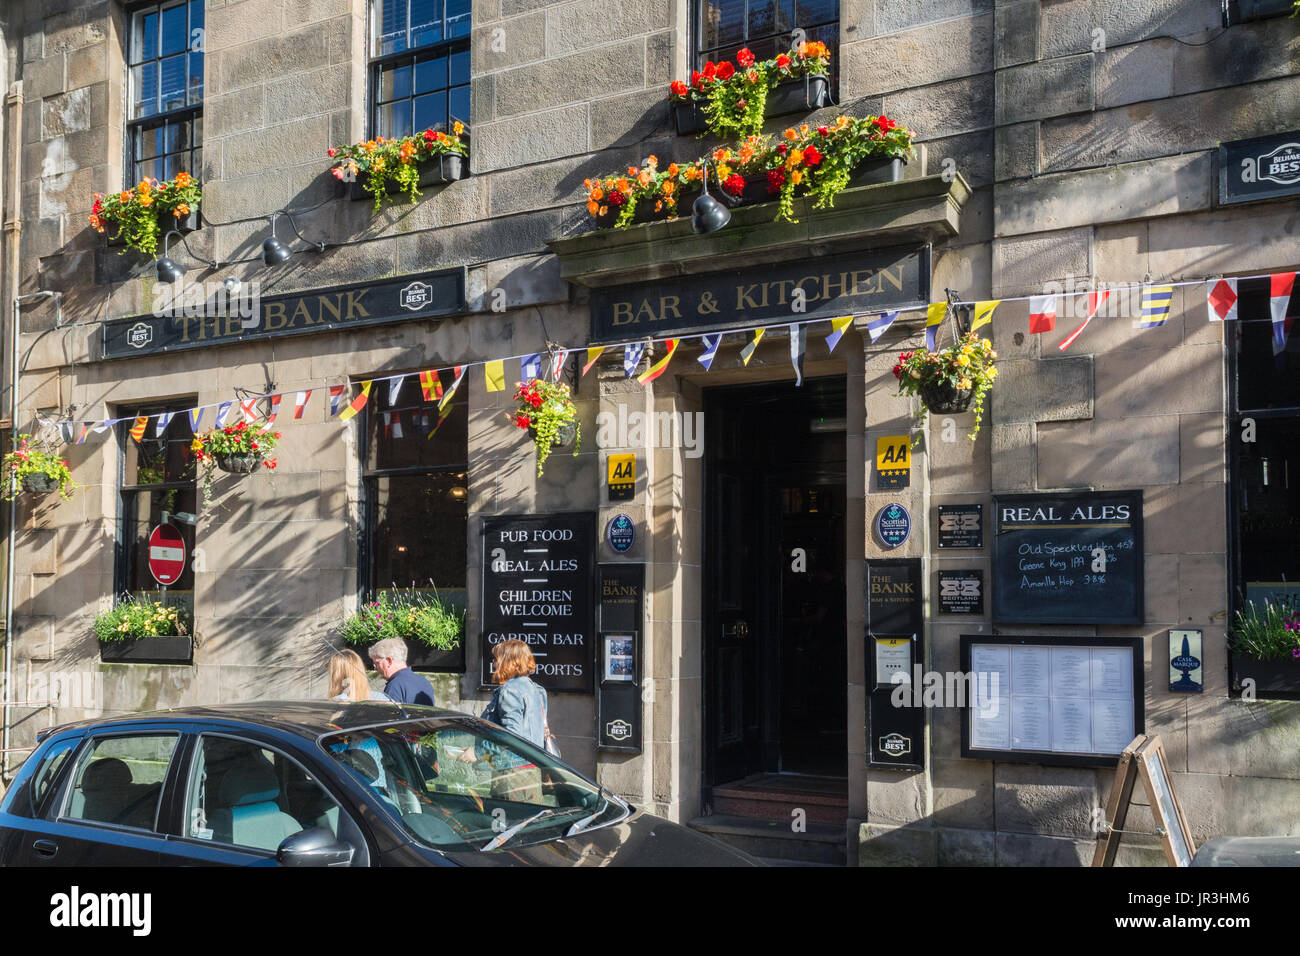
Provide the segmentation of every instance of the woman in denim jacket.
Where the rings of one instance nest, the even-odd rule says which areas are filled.
[[[527,676],[536,672],[536,662],[527,644],[513,638],[493,646],[494,678],[498,685],[482,717],[514,733],[540,748],[544,748],[548,731],[546,691]],[[469,747],[458,759],[468,761],[486,760],[493,767],[492,796],[539,804],[542,800],[541,771],[526,759],[485,739],[481,744],[482,757]]]

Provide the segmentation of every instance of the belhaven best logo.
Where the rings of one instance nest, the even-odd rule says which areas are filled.
[[[431,303],[433,289],[431,285],[415,280],[400,290],[399,298],[400,306],[411,311],[419,311]]]
[[[882,752],[891,757],[903,757],[911,752],[911,742],[909,738],[895,732],[879,738],[879,748]]]
[[[1300,182],[1300,143],[1285,143],[1258,157],[1257,174],[1259,179],[1272,181],[1284,185],[1290,185]]]
[[[150,326],[142,322],[138,322],[129,329],[127,333],[127,341],[133,347],[138,349],[146,346],[152,341],[153,333]]]
[[[68,893],[56,893],[51,898],[50,926],[65,928],[94,927],[131,927],[134,936],[148,936],[151,931],[151,894],[147,892],[95,893],[82,893],[77,885],[73,885]]]
[[[631,725],[626,721],[621,719],[617,719],[606,724],[606,732],[610,739],[621,741],[630,737],[632,730]]]

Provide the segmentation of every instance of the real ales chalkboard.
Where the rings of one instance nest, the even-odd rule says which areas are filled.
[[[993,617],[997,623],[1063,623],[1142,624],[1144,612],[1142,491],[1125,491],[1035,495],[994,496]]]
[[[593,513],[484,517],[483,523],[481,683],[491,685],[492,647],[506,639],[519,639],[528,643],[538,665],[534,680],[551,691],[593,692],[595,517]]]

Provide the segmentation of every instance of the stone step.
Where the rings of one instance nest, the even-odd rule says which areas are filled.
[[[788,822],[762,819],[736,815],[716,813],[691,820],[688,826],[731,845],[772,865],[807,865],[846,866],[846,838],[843,817],[837,825],[809,821],[806,832],[793,833]]]
[[[714,812],[718,814],[757,818],[788,823],[795,819],[793,811],[801,809],[807,822],[842,826],[847,816],[847,797],[843,795],[796,792],[751,786],[720,786],[712,789],[712,805]]]

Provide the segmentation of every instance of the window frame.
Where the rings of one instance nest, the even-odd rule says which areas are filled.
[[[135,833],[161,837],[166,833],[167,810],[169,806],[169,789],[173,786],[178,760],[184,749],[186,733],[181,730],[150,728],[126,730],[115,728],[108,732],[90,735],[82,739],[73,756],[72,770],[63,772],[64,776],[56,798],[50,804],[49,813],[53,822],[75,826],[87,826],[121,832]],[[148,829],[101,821],[70,817],[68,813],[79,775],[88,764],[82,762],[97,749],[100,743],[108,740],[141,737],[173,737],[176,741],[170,755],[167,769],[163,776],[152,827]]]
[[[127,6],[124,10],[124,64],[126,72],[124,87],[124,188],[130,188],[142,178],[137,166],[162,159],[165,170],[167,159],[189,154],[190,174],[197,180],[202,181],[203,135],[194,145],[194,127],[203,120],[203,103],[206,92],[206,10],[203,24],[196,28],[204,31],[199,51],[191,50],[190,43],[195,27],[191,18],[191,0],[144,0]],[[189,90],[187,83],[185,106],[139,118],[133,116],[135,93],[132,69],[146,62],[161,63],[163,57],[155,51],[153,55],[136,59],[133,24],[137,15],[152,10],[158,11],[160,19],[163,8],[172,8],[185,5],[187,18],[186,49],[188,79],[188,57],[195,52],[199,53],[204,74],[203,93],[196,104],[188,104]],[[188,124],[190,146],[145,159],[136,159],[137,145],[143,135],[159,127],[181,123]]]
[[[705,34],[703,20],[706,0],[691,0],[691,27],[690,61],[692,70],[700,70],[707,58],[706,53],[718,53],[728,48],[729,44],[705,48],[703,44]],[[750,37],[749,7],[752,0],[744,0],[742,35],[739,41],[740,47],[746,47],[756,40],[778,39],[784,36],[791,36],[794,29],[812,30],[835,26],[837,31],[842,21],[841,3],[837,0],[834,20],[827,20],[808,25],[798,24],[790,30],[770,32],[754,38]],[[838,90],[838,66],[833,62],[831,66],[831,80],[832,90]],[[837,40],[833,51],[838,58],[840,44]]]
[[[464,83],[453,83],[450,74],[450,56],[463,51],[470,57],[473,22],[473,3],[469,3],[470,29],[464,36],[442,40],[385,54],[376,51],[377,40],[376,21],[379,4],[384,0],[367,0],[366,33],[366,139],[373,139],[379,137],[380,89],[379,77],[385,68],[408,60],[412,67],[411,92],[404,98],[396,98],[385,103],[406,102],[411,104],[411,135],[422,131],[415,128],[414,101],[417,97],[414,81],[414,65],[418,59],[442,55],[448,57],[448,82],[441,92],[447,102],[447,121],[440,126],[445,131],[449,131],[453,120],[461,120],[467,128],[471,127],[471,116],[454,116],[451,111],[450,94],[453,88],[463,87],[469,92],[471,88],[471,73],[466,74]],[[443,4],[443,27],[446,25],[446,0],[440,0]],[[410,0],[405,0],[408,9],[407,28],[408,38],[410,29],[409,12]],[[472,93],[470,93],[470,112],[472,112]]]

